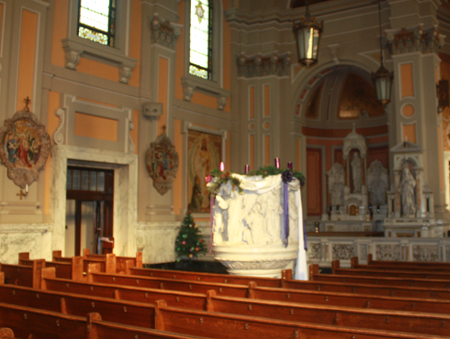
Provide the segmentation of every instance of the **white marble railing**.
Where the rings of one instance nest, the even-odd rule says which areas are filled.
[[[339,237],[315,236],[308,238],[308,264],[319,264],[320,267],[331,267],[332,260],[340,260],[341,267],[350,267],[350,261],[351,257],[357,256],[360,264],[367,264],[367,258],[368,254],[372,254],[374,260],[412,261],[431,262],[450,262],[450,238],[393,238],[371,237]]]

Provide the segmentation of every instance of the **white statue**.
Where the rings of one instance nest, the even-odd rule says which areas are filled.
[[[373,207],[374,206],[382,205],[386,204],[386,192],[388,188],[388,180],[387,169],[382,165],[380,161],[374,160],[368,169],[367,181],[370,194],[370,201]]]
[[[353,188],[353,192],[356,193],[361,193],[362,181],[362,163],[361,158],[360,158],[358,153],[354,152],[353,159],[351,163],[352,169]]]
[[[344,196],[345,176],[344,169],[342,165],[336,162],[327,173],[328,179],[328,189],[331,196],[331,206],[344,206]]]
[[[402,177],[399,188],[399,192],[401,197],[402,216],[409,217],[415,217],[416,208],[414,187],[416,187],[416,181],[410,171],[408,167],[404,167],[403,170]]]

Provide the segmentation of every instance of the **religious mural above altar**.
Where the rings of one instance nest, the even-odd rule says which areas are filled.
[[[188,140],[188,166],[187,191],[188,211],[195,213],[210,213],[210,206],[209,191],[207,188],[205,179],[210,173],[213,168],[218,168],[221,161],[222,139],[221,135],[212,134],[189,129]]]
[[[38,179],[38,173],[44,166],[50,151],[50,138],[48,134],[45,130],[45,126],[40,123],[35,114],[29,112],[26,107],[24,110],[16,112],[13,118],[5,120],[5,126],[0,129],[0,158],[2,162],[8,169],[7,176],[19,187],[24,188]]]

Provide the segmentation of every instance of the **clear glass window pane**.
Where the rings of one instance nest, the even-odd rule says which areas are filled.
[[[80,171],[78,170],[73,170],[72,179],[72,189],[75,190],[80,190]]]
[[[89,186],[89,171],[84,171],[84,169],[81,173],[81,190],[88,190]]]
[[[105,189],[105,173],[103,172],[98,172],[97,183],[97,190],[103,192]]]
[[[97,189],[97,172],[93,171],[90,172],[89,189],[91,191],[96,191]]]

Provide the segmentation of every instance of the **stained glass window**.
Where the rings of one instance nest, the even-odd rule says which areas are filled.
[[[190,63],[189,68],[189,73],[204,79],[211,79],[212,61],[212,45],[211,41],[212,37],[212,1],[206,0],[191,0],[190,19],[190,54],[189,59]]]
[[[114,46],[116,0],[79,0],[78,36],[105,45]]]

